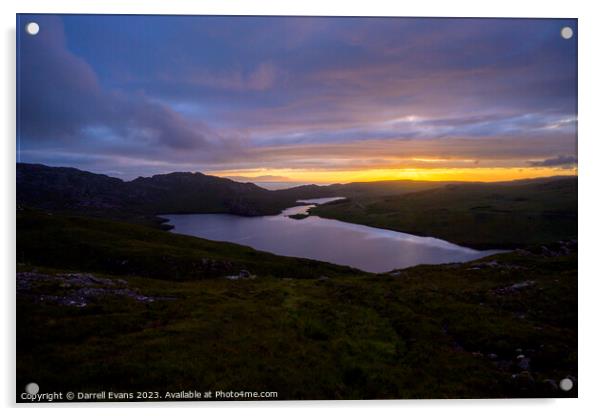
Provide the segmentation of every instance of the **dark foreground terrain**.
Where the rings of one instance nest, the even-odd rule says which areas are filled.
[[[577,397],[577,179],[553,178],[490,184],[399,181],[323,186],[309,185],[278,192],[197,173],[176,173],[126,181],[74,169],[21,164],[17,168],[17,401],[26,383],[37,382],[41,392],[112,392],[117,393],[154,392],[144,398],[165,399],[167,391],[276,391],[278,399],[478,398],[491,397]],[[302,199],[343,195],[348,199],[313,208],[311,214],[443,239],[475,248],[507,248],[513,251],[469,263],[418,267],[377,275],[317,261],[277,256],[234,244],[216,242],[165,232],[156,214],[183,212],[220,212],[244,215],[272,215]],[[569,393],[559,389],[559,380],[569,377],[576,385]]]
[[[561,378],[577,379],[577,249],[575,240],[534,246],[464,264],[415,267],[378,276],[315,261],[280,257],[235,245],[175,235],[149,227],[23,208],[17,215],[17,392],[32,380],[40,385],[40,392],[155,391],[161,395],[182,390],[267,391],[278,393],[278,399],[473,398],[494,397],[576,397],[577,388],[565,393],[557,387]]]

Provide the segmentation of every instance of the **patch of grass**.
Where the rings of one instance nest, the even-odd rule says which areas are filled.
[[[344,221],[400,231],[418,235],[438,237],[461,245],[480,249],[491,248],[515,248],[538,244],[546,244],[565,239],[577,238],[577,178],[564,178],[555,180],[509,183],[468,183],[450,184],[433,189],[394,195],[365,196],[359,195],[337,203],[318,206],[310,209],[310,214]]]
[[[165,392],[183,389],[277,391],[280,399],[468,398],[487,397],[575,396],[576,392],[549,391],[544,380],[577,376],[577,326],[576,255],[553,258],[533,255],[526,256],[533,266],[517,273],[503,267],[472,271],[473,265],[423,266],[405,270],[401,277],[381,276],[334,277],[326,281],[311,279],[280,279],[261,275],[252,280],[211,279],[179,281],[130,276],[125,278],[129,286],[148,296],[162,296],[170,299],[147,303],[101,299],[82,308],[47,304],[31,297],[17,297],[17,386],[35,380],[46,391],[144,390]],[[515,359],[519,347],[531,360],[532,383],[525,388],[511,377],[522,372]],[[494,291],[525,279],[535,281],[533,287],[501,295]],[[512,254],[496,256],[500,265],[514,265],[526,258]],[[40,294],[62,293],[63,287],[40,286]],[[546,266],[564,268],[563,274],[552,276]],[[500,357],[494,360],[486,356],[493,353]],[[565,309],[572,313],[561,319]],[[61,272],[45,268],[44,273]],[[555,305],[562,305],[561,310],[553,311]]]

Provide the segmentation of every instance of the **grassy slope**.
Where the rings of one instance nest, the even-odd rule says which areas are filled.
[[[567,178],[558,180],[492,184],[450,184],[440,188],[392,196],[358,196],[342,202],[336,202],[313,208],[310,213],[319,216],[422,235],[437,237],[463,245],[478,248],[512,248],[535,244],[543,244],[577,237],[577,178]]]
[[[323,263],[274,256],[232,244],[214,243],[126,224],[25,211],[18,213],[18,269],[53,273],[65,270],[92,271],[109,279],[118,274],[145,295],[175,297],[148,304],[120,298],[105,297],[82,308],[49,304],[30,297],[17,297],[17,385],[34,380],[45,390],[95,391],[99,389],[176,391],[180,389],[266,390],[279,392],[279,399],[496,397],[564,395],[547,389],[544,379],[576,375],[577,288],[576,253],[553,257],[524,252],[498,255],[499,266],[477,266],[472,265],[424,266],[404,270],[398,277],[370,275]],[[197,279],[213,274],[222,275],[243,267],[258,275],[255,280]],[[530,357],[533,382],[512,375],[522,372],[516,365],[517,347]],[[33,289],[41,296],[65,293],[66,287],[42,285]],[[535,283],[521,290],[504,292],[495,290],[528,280]],[[211,274],[198,266],[202,258],[217,262]],[[330,276],[329,281],[314,279],[323,274]],[[496,353],[494,360],[480,354]],[[233,264],[222,270],[222,261]]]
[[[109,220],[45,213],[33,210],[24,210],[17,213],[17,262],[42,266],[68,268],[75,271],[82,270],[122,275],[135,274],[172,280],[211,278],[237,274],[242,269],[265,276],[294,277],[318,277],[323,274],[330,275],[346,275],[363,273],[350,268],[312,260],[279,256],[235,244],[216,242],[193,237],[169,233],[148,227]]]

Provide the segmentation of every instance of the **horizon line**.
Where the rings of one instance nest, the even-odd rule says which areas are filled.
[[[44,163],[16,162],[16,166],[23,165],[32,165],[55,169],[73,169],[82,172],[110,177],[125,182],[131,182],[140,178],[150,178],[157,176],[176,174],[199,174],[232,181],[239,183],[251,183],[268,190],[276,190],[262,187],[261,184],[280,184],[285,185],[289,183],[293,186],[289,188],[277,188],[280,189],[288,189],[300,186],[307,186],[312,185],[319,186],[342,185],[356,183],[408,182],[458,183],[502,183],[549,179],[556,178],[569,178],[573,177],[578,178],[578,174],[577,169],[567,169],[565,174],[538,176],[529,176],[518,178],[491,180],[481,180],[433,179],[423,178],[419,179],[405,178],[380,179],[368,180],[353,180],[346,182],[335,181],[331,182],[308,181],[296,180],[275,180],[253,181],[251,176],[244,180],[230,178],[230,177],[196,171],[176,170],[163,173],[157,173],[146,176],[141,175],[128,180],[114,176],[109,173],[97,172],[72,166],[59,165],[61,166],[42,164]]]

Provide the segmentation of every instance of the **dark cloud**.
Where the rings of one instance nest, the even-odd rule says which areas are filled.
[[[577,165],[577,157],[573,156],[563,155],[559,155],[559,156],[541,161],[534,161],[530,162],[530,165],[536,167],[549,167],[564,166],[571,167]]]
[[[96,74],[88,63],[68,50],[61,19],[51,16],[41,16],[36,18],[42,29],[38,36],[20,36],[19,82],[19,99],[20,135],[31,140],[67,142],[86,140],[86,128],[102,129],[106,135],[89,138],[98,141],[106,140],[108,135],[113,135],[124,141],[130,141],[141,146],[165,146],[173,148],[201,148],[209,144],[208,129],[200,122],[192,123],[168,107],[152,102],[142,93],[125,93],[106,89],[102,87]]]
[[[21,160],[86,168],[128,177],[172,170],[206,170],[287,167],[326,169],[347,166],[427,166],[434,162],[411,160],[419,157],[448,160],[447,165],[507,166],[531,160],[533,167],[551,166],[556,155],[573,155],[576,142],[576,38],[566,42],[559,35],[560,28],[570,24],[576,30],[576,19],[448,19],[140,16],[46,15],[32,17],[42,26],[39,36],[20,35],[18,48],[19,134]]]
[[[261,175],[252,177],[244,176],[228,176],[226,177],[235,181],[244,182],[283,182],[290,181],[290,177],[275,175]]]

